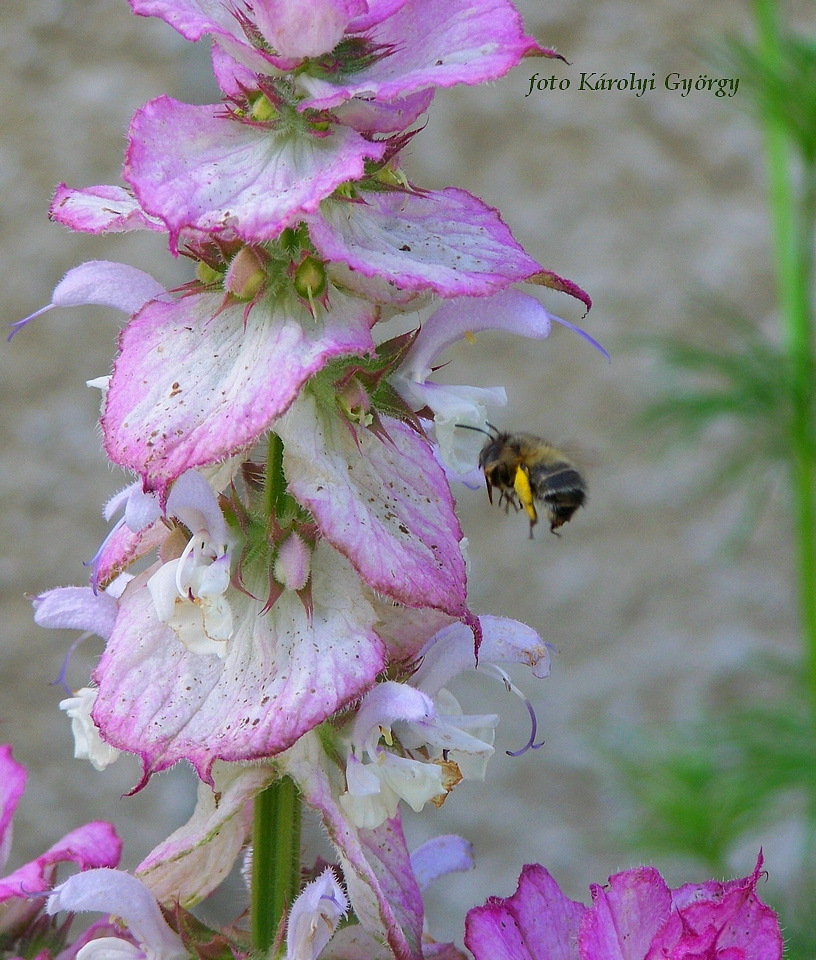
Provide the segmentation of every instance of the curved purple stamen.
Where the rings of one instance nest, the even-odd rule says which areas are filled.
[[[21,320],[8,324],[12,328],[7,338],[7,342],[11,342],[12,338],[25,326],[30,322],[42,314],[52,309],[55,305],[51,303]]]
[[[538,749],[545,744],[544,740],[538,743],[534,743],[537,731],[537,720],[534,709],[530,700],[520,689],[513,684],[508,674],[496,664],[492,663],[486,665],[488,675],[493,674],[504,684],[506,690],[516,695],[525,705],[531,718],[531,733],[526,745],[517,751],[506,750],[506,755],[513,757],[518,757],[530,750]]]
[[[77,638],[69,647],[58,674],[56,678],[51,682],[50,686],[60,686],[69,696],[73,696],[75,692],[67,683],[66,678],[67,671],[70,659],[77,648],[80,644],[93,635],[90,631],[86,631]]]
[[[576,333],[586,340],[605,356],[608,362],[611,362],[611,356],[594,338],[581,328],[565,320],[552,314],[552,319]]]
[[[534,709],[530,700],[525,696],[520,694],[515,687],[514,690],[523,700],[530,716],[531,722],[531,733],[528,742],[520,749],[516,751],[507,750],[506,755],[513,757],[517,757],[522,755],[528,751],[537,749],[544,745],[544,740],[536,744],[535,740],[537,729],[537,721]]]

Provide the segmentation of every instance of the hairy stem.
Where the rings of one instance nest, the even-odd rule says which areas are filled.
[[[254,816],[251,905],[251,929],[253,949],[260,954],[268,954],[275,941],[281,922],[299,891],[300,885],[300,849],[301,803],[295,783],[288,776],[274,782],[255,799]],[[266,487],[266,504],[269,517],[274,515],[278,504],[286,489],[286,483],[283,471],[283,443],[277,435],[270,434],[267,458]]]

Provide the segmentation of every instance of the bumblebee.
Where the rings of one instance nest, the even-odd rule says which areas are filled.
[[[459,426],[485,433],[488,438],[479,455],[479,466],[484,472],[489,500],[493,504],[493,489],[499,490],[498,503],[524,510],[530,519],[530,539],[538,519],[536,503],[540,503],[550,523],[550,531],[558,536],[557,529],[570,520],[577,509],[586,503],[588,486],[576,467],[565,454],[535,435],[524,433],[505,433],[488,423],[489,432],[476,427],[460,424]]]

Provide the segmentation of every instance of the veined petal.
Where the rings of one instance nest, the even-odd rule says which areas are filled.
[[[380,275],[386,276],[399,286],[412,290],[432,290],[441,297],[484,296],[537,273],[541,268],[518,244],[496,210],[465,191],[450,187],[444,190],[417,195],[399,192],[369,193],[362,204],[326,199],[309,222],[311,238],[321,255],[328,260],[340,260],[369,277]]]
[[[407,0],[367,0],[364,7],[349,23],[348,32],[357,33],[365,31],[390,17],[406,4]]]
[[[49,212],[51,219],[68,227],[73,230],[95,234],[128,232],[135,230],[147,229],[160,232],[166,229],[162,220],[147,216],[133,194],[121,187],[102,185],[72,190],[63,183],[57,187]]]
[[[359,430],[358,445],[341,419],[320,413],[313,399],[303,395],[277,427],[284,442],[284,466],[291,494],[312,512],[323,535],[349,558],[363,579],[376,590],[411,607],[434,607],[461,618],[466,612],[466,573],[459,543],[462,536],[447,481],[426,440],[405,425],[387,417],[382,417],[390,442],[382,440],[369,431]]]
[[[381,158],[386,144],[369,142],[351,128],[334,125],[326,136],[269,131],[219,115],[219,107],[188,105],[164,96],[150,102],[134,114],[129,135],[130,142],[123,175],[148,213],[161,218],[169,229],[173,247],[185,226],[207,231],[232,230],[238,237],[250,241],[268,241],[304,215],[315,211],[320,201],[344,181],[362,178],[365,158]]]
[[[163,19],[186,39],[194,42],[199,40],[207,33],[226,33],[238,35],[240,26],[231,5],[221,0],[130,0],[130,4],[135,14],[143,16],[154,16]]]
[[[81,870],[86,871],[92,868],[112,867],[118,864],[121,854],[122,844],[112,824],[101,821],[94,821],[70,832],[39,857],[0,880],[0,902],[16,897],[26,897],[49,890],[53,882],[54,866],[59,863],[70,862],[77,864]]]
[[[244,330],[244,304],[228,305],[221,311],[222,297],[216,294],[193,295],[171,304],[153,303],[135,317],[123,332],[102,420],[108,455],[115,462],[132,468],[162,488],[189,468],[213,463],[248,447],[290,406],[304,382],[332,357],[342,354],[362,354],[373,347],[369,328],[374,318],[374,307],[334,291],[329,313],[319,308],[316,321],[301,303],[262,300],[252,308]]]
[[[449,87],[459,83],[476,84],[502,77],[527,54],[541,49],[534,39],[525,35],[519,14],[507,0],[452,0],[442,5],[433,0],[408,0],[398,11],[374,27],[368,35],[372,42],[389,48],[389,54],[351,77],[334,82],[305,74],[299,79],[310,97],[303,106],[332,107],[354,95],[370,95],[389,101],[429,87]]]
[[[319,56],[332,50],[342,38],[351,16],[364,11],[366,4],[357,0],[310,0],[305,10],[303,0],[262,0],[254,5],[253,14],[256,25],[272,48],[282,56],[296,59]]]
[[[227,50],[229,54],[255,73],[275,74],[280,70],[292,69],[299,61],[277,56],[251,44],[247,39],[234,5],[226,3],[222,0],[129,0],[134,13],[146,16],[155,16],[164,20],[187,40],[197,41],[209,33]],[[242,12],[246,13],[246,8],[242,6]]]
[[[778,919],[772,909],[760,901],[755,889],[762,874],[763,855],[760,851],[754,873],[750,876],[721,883],[713,880],[700,884],[687,884],[672,893],[672,913],[653,941],[645,960],[658,960],[667,956],[689,958],[707,955],[728,958],[732,955],[745,960],[780,960],[783,953],[783,942]]]
[[[175,902],[188,909],[212,892],[228,874],[250,834],[252,821],[251,808],[246,805],[274,779],[276,772],[269,766],[227,764],[215,763],[213,770],[214,790],[205,783],[199,783],[197,804],[189,821],[156,847],[136,869],[136,873],[160,903],[171,905]]]
[[[13,836],[12,822],[14,813],[25,788],[27,773],[24,767],[13,759],[11,745],[0,745],[0,870],[3,869],[7,860]]]
[[[113,580],[135,560],[159,547],[167,535],[167,528],[161,523],[154,522],[138,532],[134,532],[124,523],[119,523],[113,528],[100,549],[95,559],[96,580],[101,585],[109,584]]]
[[[594,883],[590,886],[593,903],[582,922],[578,941],[581,952],[588,957],[620,956],[624,960],[631,958],[645,958],[654,937],[669,917],[672,904],[669,888],[656,869],[644,866],[617,874],[609,878],[608,884],[602,886]]]
[[[492,897],[485,905],[471,909],[467,915],[464,942],[477,960],[493,960],[497,957],[511,957],[515,960],[579,960],[578,931],[587,909],[584,905],[566,898],[548,871],[538,865],[528,865],[523,868],[515,894],[508,898]],[[597,955],[605,957],[620,956],[614,953]]]
[[[391,101],[384,101],[372,99],[353,98],[339,105],[333,113],[340,122],[362,133],[381,134],[395,133],[405,130],[427,111],[433,98],[434,92],[431,88]]]
[[[318,542],[312,561],[313,612],[310,618],[297,594],[286,591],[266,614],[261,614],[265,602],[232,590],[230,597],[234,627],[226,658],[196,655],[185,648],[172,630],[159,619],[146,583],[153,570],[148,570],[129,584],[120,602],[120,615],[95,675],[99,690],[94,718],[106,740],[121,749],[141,755],[146,777],[186,757],[205,781],[212,784],[211,767],[216,760],[248,760],[277,755],[318,723],[367,691],[386,662],[383,645],[373,631],[374,613],[362,594],[361,583],[347,562],[327,545]],[[263,584],[246,586],[261,597]]]

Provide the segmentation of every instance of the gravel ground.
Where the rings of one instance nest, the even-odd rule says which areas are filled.
[[[526,63],[495,85],[439,93],[406,165],[412,179],[426,186],[460,185],[497,207],[531,255],[590,291],[596,306],[583,322],[579,306],[554,293],[543,294],[547,307],[588,329],[614,353],[611,364],[564,328],[536,345],[487,334],[450,352],[451,381],[508,386],[509,407],[493,414],[500,425],[536,432],[580,450],[592,497],[558,541],[545,532],[528,541],[525,520],[490,509],[483,491],[458,491],[462,522],[470,541],[472,604],[477,611],[510,615],[534,624],[559,652],[552,677],[531,690],[548,743],[534,755],[512,760],[502,754],[526,738],[524,710],[481,677],[465,681],[460,691],[472,711],[496,710],[506,716],[486,785],[463,784],[441,811],[410,820],[409,831],[418,839],[432,832],[461,832],[475,840],[478,870],[439,885],[428,910],[437,936],[458,937],[465,909],[492,893],[509,894],[523,862],[542,861],[574,898],[584,898],[588,884],[632,863],[614,851],[615,809],[592,756],[597,738],[620,722],[692,717],[715,696],[722,682],[759,652],[795,650],[797,629],[791,591],[790,538],[783,497],[772,499],[747,549],[733,560],[719,549],[737,514],[739,498],[700,498],[694,483],[715,466],[733,438],[726,428],[693,450],[677,454],[633,426],[637,413],[660,383],[653,361],[623,345],[624,336],[655,330],[719,335],[689,308],[699,291],[716,291],[741,304],[759,324],[773,325],[773,300],[759,138],[735,98],[666,90],[662,78],[712,73],[698,49],[706,39],[749,28],[742,0],[668,0],[650,6],[634,0],[526,1],[518,3],[530,32],[562,51],[572,63]],[[126,839],[125,865],[132,866],[186,817],[194,798],[194,781],[185,769],[162,775],[137,797],[119,799],[135,782],[136,766],[125,759],[101,775],[72,758],[69,727],[55,707],[60,694],[50,686],[73,636],[36,629],[25,594],[84,579],[83,566],[105,533],[100,506],[125,481],[105,464],[95,423],[98,397],[82,383],[109,370],[120,318],[97,308],[52,312],[1,350],[0,582],[6,628],[1,649],[3,736],[30,770],[29,788],[18,815],[11,867],[35,855],[64,832],[91,818],[112,818]],[[131,17],[124,0],[6,0],[0,7],[0,220],[6,320],[18,319],[45,303],[63,272],[85,259],[104,258],[135,263],[171,286],[186,278],[155,236],[95,238],[70,235],[45,217],[55,184],[117,183],[128,118],[141,103],[164,92],[195,103],[212,98],[206,46],[190,47],[163,23]],[[781,835],[749,839],[732,864],[736,874],[749,872],[761,841],[771,874],[785,875],[790,840]],[[647,93],[579,90],[580,72],[657,78]],[[72,660],[71,677],[80,684],[101,649],[91,641]],[[571,80],[570,89],[527,93],[535,73]]]

